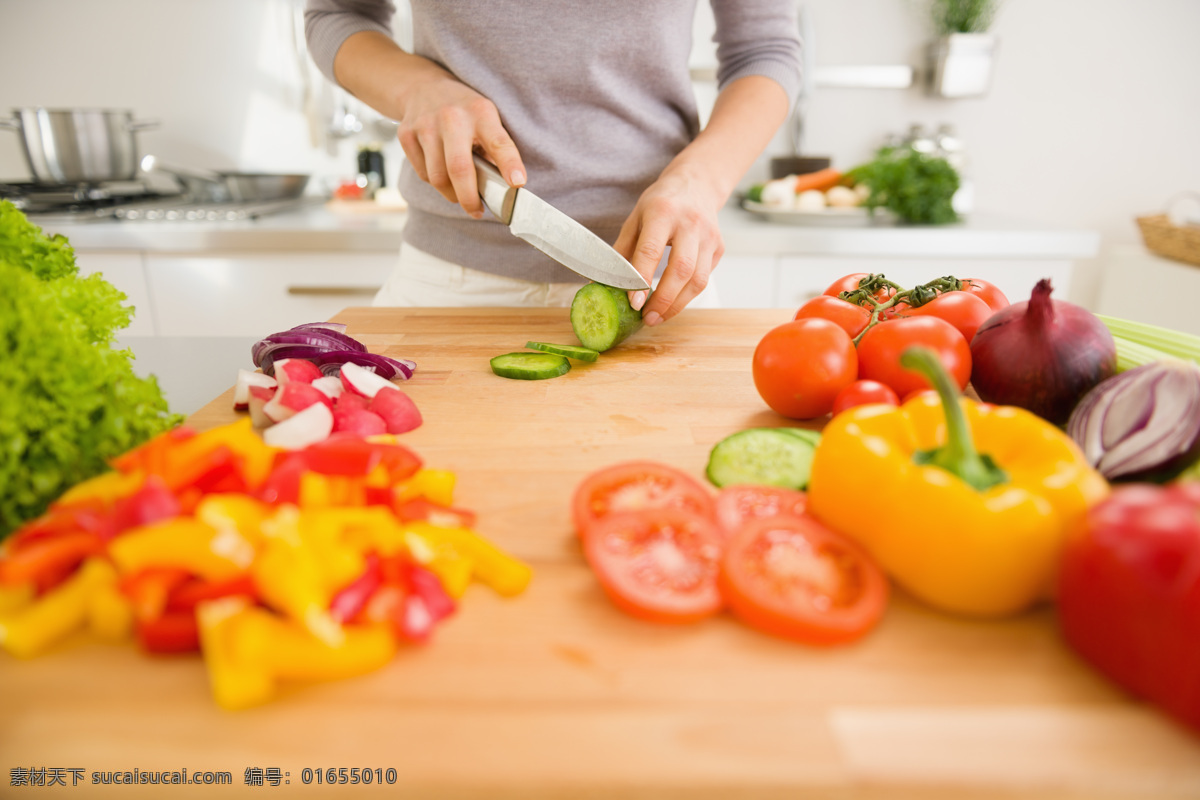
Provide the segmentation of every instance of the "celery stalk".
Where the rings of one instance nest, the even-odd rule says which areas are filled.
[[[1151,349],[1160,353],[1158,357],[1150,360],[1160,360],[1164,357],[1170,356],[1200,364],[1200,336],[1168,329],[1158,326],[1110,317],[1103,315],[1096,315],[1106,326],[1115,337],[1126,342],[1126,347],[1131,344]],[[1147,357],[1147,353],[1134,352],[1130,350],[1131,358],[1135,359]],[[1118,340],[1118,360],[1121,360],[1121,342]]]

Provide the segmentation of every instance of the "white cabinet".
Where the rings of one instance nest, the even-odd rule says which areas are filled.
[[[156,324],[144,268],[144,260],[141,252],[80,252],[76,251],[76,263],[82,276],[99,273],[127,297],[126,305],[133,306],[134,312],[130,325],[118,333],[122,336],[152,336],[156,334]]]
[[[760,308],[773,307],[778,291],[778,259],[773,256],[739,256],[726,254],[714,270],[710,279],[710,288],[714,290],[721,308]]]
[[[368,305],[395,265],[395,253],[222,253],[206,256],[147,255],[146,270],[160,336],[261,336],[307,322],[326,320],[345,307]]]

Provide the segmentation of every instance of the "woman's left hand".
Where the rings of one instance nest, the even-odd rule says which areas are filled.
[[[668,262],[659,282],[647,302],[644,291],[630,293],[631,303],[635,309],[642,308],[644,323],[652,327],[676,315],[708,285],[711,273],[725,251],[717,220],[717,213],[723,202],[722,193],[712,185],[707,176],[694,166],[679,164],[668,168],[640,197],[633,211],[624,224],[614,246],[650,282],[664,253],[670,245]]]

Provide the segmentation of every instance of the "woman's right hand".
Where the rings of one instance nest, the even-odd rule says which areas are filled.
[[[520,186],[525,184],[525,169],[516,145],[502,123],[497,109],[491,101],[447,74],[443,77],[426,80],[411,90],[405,100],[397,136],[410,163],[420,178],[434,187],[449,201],[459,203],[468,214],[477,219],[483,215],[483,207],[478,191],[472,152],[477,148],[492,162],[511,185]]]
[[[477,188],[473,151],[480,151],[514,187],[524,185],[527,175],[517,147],[502,123],[496,105],[432,61],[403,51],[392,39],[377,31],[362,31],[349,36],[338,50],[333,69],[340,84],[377,111],[399,122],[398,137],[407,158],[420,178],[436,188],[447,200],[460,204],[471,217],[480,218],[484,210]]]

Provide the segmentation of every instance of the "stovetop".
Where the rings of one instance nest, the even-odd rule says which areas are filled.
[[[43,222],[84,222],[117,220],[182,222],[231,221],[252,219],[301,207],[315,199],[308,198],[255,202],[199,202],[180,192],[164,192],[137,181],[96,184],[49,185],[24,182],[0,182],[0,200],[9,200],[32,219]]]

